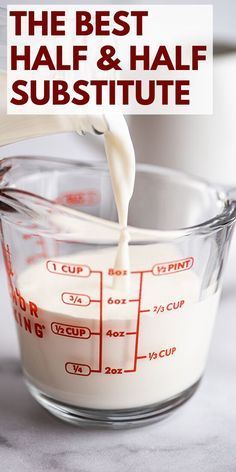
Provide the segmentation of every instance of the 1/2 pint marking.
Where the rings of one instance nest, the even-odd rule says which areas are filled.
[[[173,261],[159,263],[154,265],[152,269],[152,272],[154,276],[158,276],[167,275],[175,273],[184,271],[189,270],[193,267],[194,262],[194,258],[193,257],[189,257],[184,259]]]

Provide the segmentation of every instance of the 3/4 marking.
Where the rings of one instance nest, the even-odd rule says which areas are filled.
[[[91,300],[89,296],[84,294],[80,294],[69,292],[63,292],[61,296],[62,302],[68,305],[85,306],[86,306],[90,305],[91,301]]]

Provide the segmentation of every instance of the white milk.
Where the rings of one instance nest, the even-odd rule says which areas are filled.
[[[62,257],[63,261],[56,259],[50,262],[44,261],[25,270],[17,280],[18,295],[15,295],[14,311],[18,329],[24,371],[29,381],[41,391],[59,401],[82,407],[106,409],[112,409],[140,407],[162,401],[180,393],[198,381],[203,373],[219,297],[219,293],[212,295],[208,292],[207,297],[204,301],[198,302],[200,289],[199,278],[190,270],[159,277],[151,272],[130,274],[130,294],[124,298],[123,292],[112,287],[112,276],[108,275],[115,256],[115,249],[105,249]],[[156,261],[176,260],[176,250],[172,245],[165,246],[130,246],[131,271],[139,271],[151,269]],[[82,271],[77,276],[73,276],[74,264],[80,264]],[[101,274],[89,271],[103,271],[103,292],[101,300]],[[115,300],[121,301],[116,305]],[[64,271],[62,276],[62,262]]]

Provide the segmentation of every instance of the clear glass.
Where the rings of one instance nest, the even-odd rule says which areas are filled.
[[[196,390],[204,371],[221,289],[222,275],[236,215],[236,203],[223,191],[182,173],[147,165],[137,165],[135,189],[129,212],[130,240],[129,244],[130,274],[114,267],[120,232],[107,164],[79,163],[43,158],[18,157],[4,159],[0,164],[0,198],[1,236],[10,293],[18,334],[24,375],[31,394],[48,410],[62,419],[78,424],[114,427],[133,426],[160,419],[187,400]],[[130,283],[128,290],[114,285],[119,277],[121,281],[128,276]]]

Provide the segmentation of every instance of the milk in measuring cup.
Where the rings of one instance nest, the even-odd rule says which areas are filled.
[[[28,380],[43,393],[59,401],[80,407],[96,409],[117,409],[141,407],[166,400],[184,391],[198,381],[203,372],[219,295],[208,295],[204,301],[198,302],[200,294],[200,281],[194,271],[194,262],[190,256],[185,261],[172,245],[128,246],[130,230],[127,226],[128,208],[134,185],[135,162],[133,147],[124,118],[120,116],[93,117],[29,116],[6,117],[4,109],[0,118],[0,144],[5,144],[32,136],[72,130],[83,131],[92,131],[93,127],[103,133],[119,221],[120,241],[117,248],[93,250],[59,258],[44,260],[25,269],[18,277],[13,287],[13,300],[14,314],[18,328],[23,367]],[[110,223],[103,221],[104,240]],[[85,227],[92,218],[88,214]]]
[[[130,288],[128,292],[114,288],[109,270],[117,252],[111,248],[93,252],[75,254],[63,258],[40,262],[22,272],[17,282],[22,301],[16,295],[14,312],[18,328],[24,370],[29,381],[41,391],[61,402],[87,408],[108,409],[134,408],[153,404],[175,396],[194,384],[202,375],[205,363],[217,306],[219,294],[210,295],[205,301],[198,302],[200,287],[199,280],[192,270],[167,269],[170,273],[164,276],[157,275],[160,267],[153,267],[153,250],[158,261],[176,260],[176,249],[170,245],[151,247],[149,251],[141,246],[130,246]],[[180,261],[180,267],[191,266],[192,260]]]

